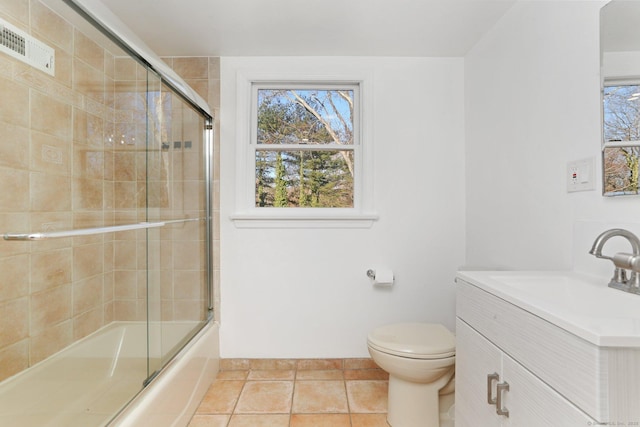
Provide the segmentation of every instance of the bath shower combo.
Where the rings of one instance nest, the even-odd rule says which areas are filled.
[[[94,0],[19,0],[14,16],[6,12],[17,25],[1,24],[0,89],[3,94],[0,116],[3,132],[0,136],[0,179],[9,191],[0,196],[0,263],[4,277],[0,289],[0,425],[22,426],[186,425],[219,368],[217,326],[213,316],[212,181],[213,119],[208,104],[165,63],[149,51],[104,5]],[[34,69],[36,59],[43,67]]]

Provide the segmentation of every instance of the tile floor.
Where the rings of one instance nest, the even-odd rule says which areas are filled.
[[[388,427],[386,420],[388,375],[376,366],[371,359],[318,359],[308,360],[274,359],[270,360],[248,359],[226,359],[221,361],[221,370],[216,380],[209,389],[188,427]]]

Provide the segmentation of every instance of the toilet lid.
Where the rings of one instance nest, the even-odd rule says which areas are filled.
[[[451,357],[455,355],[455,337],[445,326],[438,324],[416,323],[398,323],[375,328],[368,336],[368,344],[379,351],[404,357],[426,359],[431,359]]]

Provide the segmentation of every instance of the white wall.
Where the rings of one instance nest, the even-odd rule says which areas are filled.
[[[221,192],[222,316],[221,341],[222,357],[343,357],[366,356],[366,332],[376,324],[404,320],[439,321],[453,328],[454,302],[452,279],[458,266],[485,268],[524,269],[576,269],[607,276],[611,265],[586,254],[594,238],[607,228],[622,227],[640,233],[640,200],[636,197],[601,197],[600,131],[599,10],[607,1],[522,1],[517,2],[463,60],[457,59],[377,58],[222,58],[222,188]],[[276,230],[236,229],[228,218],[235,203],[235,72],[312,67],[368,67],[375,76],[375,204],[381,219],[370,229],[338,230]],[[566,194],[565,180],[567,161],[596,158],[597,191]],[[398,280],[392,292],[373,290],[365,276],[366,269],[382,265],[394,268]]]
[[[242,58],[226,57],[221,59],[221,289],[221,357],[367,357],[366,334],[374,326],[394,321],[422,321],[439,322],[454,328],[454,277],[456,269],[464,263],[464,126],[463,59],[395,58],[276,58],[262,57]],[[374,78],[374,121],[370,143],[374,145],[375,167],[374,204],[380,219],[369,229],[237,229],[229,218],[235,205],[235,144],[246,142],[236,140],[236,72],[287,72],[314,69],[320,73],[351,67],[369,70]],[[365,274],[367,269],[382,266],[393,268],[397,282],[391,290],[374,289]]]
[[[602,198],[600,143],[599,9],[605,1],[521,1],[516,3],[502,19],[465,58],[467,231],[467,262],[470,266],[513,269],[571,269],[575,266],[588,269],[605,262],[585,255],[598,233],[612,227],[640,220],[640,202],[637,197]],[[596,157],[597,170],[597,191],[566,194],[565,174],[567,161]]]
[[[640,51],[627,51],[625,52],[607,52],[603,54],[602,63],[603,61],[602,72],[602,77],[615,79],[620,78],[632,78],[636,79],[640,74]]]

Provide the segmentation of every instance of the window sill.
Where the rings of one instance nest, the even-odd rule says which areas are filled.
[[[377,214],[332,214],[302,213],[298,212],[296,213],[278,213],[274,214],[264,213],[237,213],[229,216],[236,228],[371,228],[373,224],[379,218]]]

